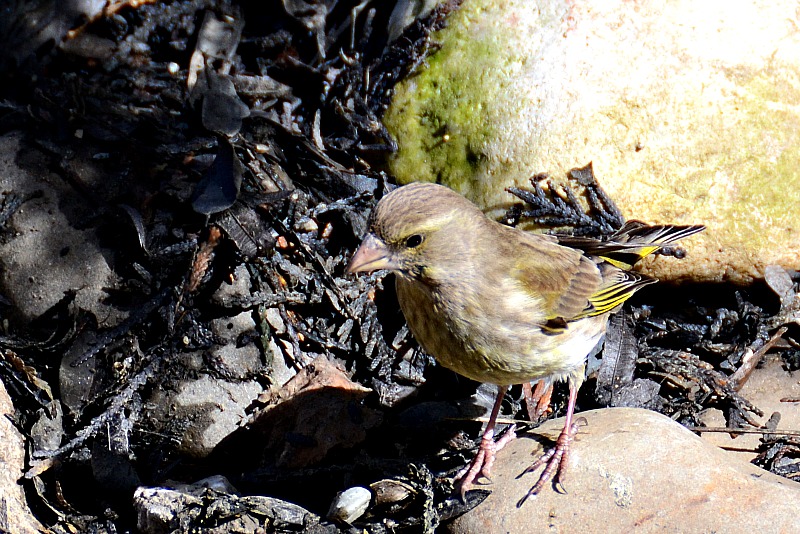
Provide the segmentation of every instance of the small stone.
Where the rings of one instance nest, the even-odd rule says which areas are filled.
[[[308,217],[305,217],[296,223],[295,227],[298,231],[307,233],[316,232],[319,230],[318,223],[314,220]]]
[[[328,519],[349,524],[361,517],[365,513],[369,506],[372,497],[372,493],[369,489],[362,487],[353,487],[338,493],[334,499],[327,514]]]
[[[206,375],[202,375],[194,380],[185,380],[174,386],[174,390],[159,388],[148,401],[155,407],[151,415],[156,429],[162,432],[172,434],[178,432],[179,445],[177,449],[188,455],[200,458],[207,456],[213,448],[236,429],[247,416],[246,410],[263,389],[257,381],[230,381],[219,379]]]
[[[265,313],[265,318],[270,326],[272,327],[276,334],[282,334],[286,333],[286,326],[280,314],[280,311],[276,308],[268,308]]]
[[[646,410],[630,408],[611,408],[578,413],[589,422],[580,428],[573,442],[564,486],[566,493],[557,492],[550,483],[518,509],[517,503],[537,480],[541,470],[519,476],[541,453],[541,444],[552,445],[563,425],[563,419],[550,420],[530,434],[523,434],[499,452],[492,471],[492,483],[484,487],[492,492],[484,502],[452,523],[448,531],[456,533],[493,533],[547,531],[558,532],[720,532],[749,534],[763,531],[767,524],[770,532],[800,532],[800,519],[796,507],[800,494],[800,484],[766,472],[708,443],[666,416]]]
[[[247,269],[243,264],[236,267],[230,283],[222,283],[212,297],[212,301],[216,304],[223,306],[231,306],[232,302],[244,299],[251,295],[251,278]]]
[[[180,444],[178,450],[195,457],[205,457],[247,417],[246,410],[263,391],[263,386],[255,377],[266,370],[260,351],[253,340],[246,342],[250,337],[255,338],[255,324],[252,312],[246,311],[234,316],[215,319],[209,323],[217,343],[205,351],[183,353],[178,361],[186,370],[181,376],[154,390],[147,405],[153,408],[150,415],[158,431],[176,436]],[[213,374],[208,372],[213,368]]]

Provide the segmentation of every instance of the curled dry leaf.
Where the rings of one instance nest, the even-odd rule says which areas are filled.
[[[266,406],[254,414],[250,423],[236,431],[218,446],[217,451],[237,466],[242,463],[295,469],[311,466],[324,458],[330,450],[337,447],[350,448],[360,443],[366,438],[366,431],[380,423],[381,415],[363,404],[363,400],[372,391],[348,379],[343,370],[323,356],[319,356],[278,390],[271,395]]]

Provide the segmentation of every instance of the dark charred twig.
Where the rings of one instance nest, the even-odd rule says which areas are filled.
[[[35,460],[49,459],[62,457],[82,446],[99,432],[114,418],[128,409],[130,402],[140,389],[158,373],[164,360],[164,347],[159,347],[150,352],[149,362],[144,366],[142,370],[130,379],[122,390],[115,394],[111,400],[108,408],[101,414],[93,418],[91,422],[76,432],[75,437],[66,444],[52,451],[34,451],[33,456]]]
[[[303,239],[301,239],[295,231],[287,226],[280,220],[270,214],[274,226],[283,236],[290,236],[292,240],[303,254],[316,268],[316,273],[323,278],[326,287],[329,291],[325,293],[330,297],[335,295],[336,299],[331,298],[331,302],[338,309],[345,309],[349,318],[356,318],[349,306],[348,301],[344,296],[332,277],[327,268],[316,253],[310,249]]]
[[[247,298],[234,299],[230,300],[224,308],[232,311],[236,311],[254,309],[261,306],[269,308],[275,307],[281,304],[300,304],[308,302],[308,295],[297,292],[282,292],[278,294],[268,292],[258,291],[251,293]]]
[[[572,169],[568,175],[584,187],[591,212],[593,213],[603,221],[605,227],[616,230],[621,227],[625,222],[620,210],[613,201],[600,186],[593,173],[593,167],[591,162],[583,168]]]
[[[127,319],[116,327],[100,335],[94,347],[83,354],[70,364],[73,367],[77,367],[83,364],[106,348],[109,344],[125,335],[129,332],[136,326],[140,324],[154,311],[166,302],[172,292],[172,288],[166,288],[160,292],[157,296],[149,301],[141,307]]]
[[[588,204],[588,211],[582,204],[576,192],[569,184],[557,185],[545,174],[536,175],[530,179],[533,190],[511,187],[506,190],[527,204],[522,209],[514,208],[508,211],[504,219],[509,224],[516,225],[523,219],[527,219],[536,224],[550,228],[571,227],[575,236],[590,235],[595,236],[612,234],[623,225],[624,221],[620,211],[599,185],[592,172],[592,164],[570,171],[570,178],[578,185]],[[543,182],[547,188],[542,187]]]
[[[760,362],[767,351],[777,344],[778,342],[787,331],[788,327],[781,327],[761,348],[755,351],[750,348],[742,360],[742,364],[729,379],[731,385],[735,391],[739,391],[743,386],[755,368]]]

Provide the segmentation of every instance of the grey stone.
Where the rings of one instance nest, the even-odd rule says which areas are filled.
[[[0,137],[0,190],[28,198],[9,220],[10,238],[0,243],[0,292],[9,299],[15,311],[14,318],[22,322],[27,322],[41,315],[63,298],[66,291],[76,291],[75,305],[94,313],[103,326],[115,326],[125,315],[102,302],[107,296],[103,288],[115,286],[117,280],[107,260],[112,254],[100,247],[93,229],[78,229],[73,223],[81,220],[86,202],[58,176],[49,172],[44,167],[30,171],[19,164],[22,143],[20,134],[13,133]]]
[[[177,436],[180,451],[196,457],[206,457],[216,445],[237,428],[246,417],[245,411],[264,389],[254,377],[265,367],[259,350],[252,341],[239,346],[236,340],[254,330],[255,326],[251,312],[243,312],[233,317],[216,319],[211,323],[212,330],[221,343],[205,352],[193,352],[182,355],[180,362],[187,370],[185,376],[167,387],[159,387],[149,399],[152,420],[159,431]]]
[[[140,531],[147,534],[199,531],[211,534],[239,532],[257,532],[267,523],[277,531],[300,531],[309,533],[338,532],[335,527],[321,524],[319,517],[299,506],[266,496],[253,496],[245,497],[214,491],[203,485],[196,485],[177,489],[139,487],[134,494],[134,505],[137,515],[137,526]]]
[[[225,306],[231,306],[233,302],[244,299],[250,296],[251,292],[251,278],[246,266],[242,264],[237,266],[234,271],[232,279],[229,283],[223,283],[215,292],[212,296],[212,302],[218,305]]]
[[[254,331],[255,325],[251,312],[243,312],[235,316],[217,319],[211,322],[211,328],[219,338],[226,342],[210,350],[210,355],[214,360],[224,365],[227,376],[241,379],[250,376],[263,366],[261,355],[257,346],[251,342],[238,346],[239,337]]]

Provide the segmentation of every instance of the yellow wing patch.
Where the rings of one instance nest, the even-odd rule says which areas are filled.
[[[656,280],[637,273],[633,273],[620,271],[618,280],[594,293],[589,298],[589,306],[582,312],[572,319],[575,320],[595,316],[610,312],[619,306],[632,296],[636,291],[642,287],[656,282]]]

